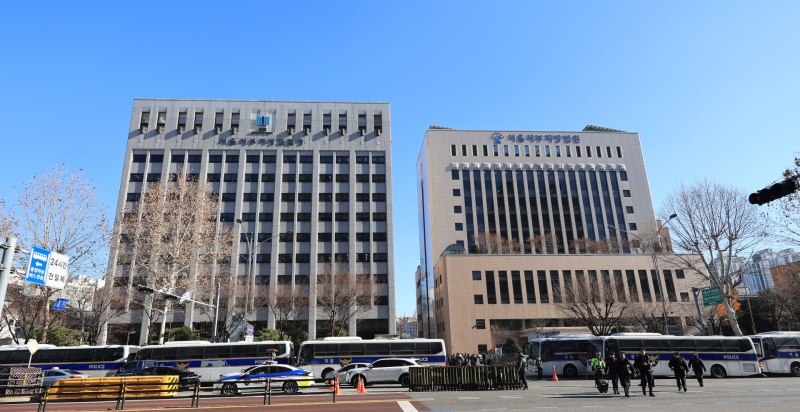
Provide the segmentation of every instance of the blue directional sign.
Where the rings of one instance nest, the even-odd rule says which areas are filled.
[[[253,325],[248,324],[246,328],[246,334],[249,335],[253,335],[254,329]]]
[[[58,298],[55,302],[52,307],[53,310],[64,310],[69,300],[68,298]]]
[[[29,261],[25,281],[44,286],[49,261],[50,251],[35,246],[31,248]]]

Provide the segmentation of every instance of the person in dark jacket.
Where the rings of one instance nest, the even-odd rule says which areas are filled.
[[[625,353],[620,353],[617,359],[615,359],[613,365],[614,373],[618,378],[623,389],[626,397],[630,397],[629,392],[631,381],[631,377],[633,374],[633,367],[630,362],[626,357]]]
[[[619,390],[616,372],[615,369],[614,364],[616,360],[612,352],[609,351],[605,360],[606,372],[609,376],[609,378],[612,384],[614,394],[619,394]]]
[[[525,390],[529,389],[528,388],[526,373],[527,371],[527,361],[522,353],[519,353],[518,359],[516,365],[517,372]]]
[[[699,357],[697,353],[694,353],[693,359],[689,360],[688,365],[693,371],[698,382],[701,388],[704,384],[703,375],[706,370],[703,361]]]
[[[535,364],[535,365],[537,369],[537,379],[540,381],[544,381],[543,376],[543,365],[541,359],[541,357],[536,357]]]
[[[682,388],[685,393],[687,391],[686,384],[686,375],[689,369],[689,368],[685,361],[678,352],[675,352],[673,359],[671,359],[668,365],[673,372],[677,383],[679,393]]]
[[[654,383],[653,374],[653,363],[649,356],[648,357],[645,350],[643,347],[634,362],[634,365],[640,372],[641,383],[643,394],[647,395],[647,390],[649,386],[649,395],[654,397],[653,390]]]

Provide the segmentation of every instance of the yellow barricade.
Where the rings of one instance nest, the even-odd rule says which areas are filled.
[[[178,391],[178,376],[151,376],[117,377],[73,379],[65,379],[59,380],[48,389],[48,399],[53,400],[64,400],[115,399],[119,398],[122,382],[126,383],[125,398],[168,397],[176,395]]]

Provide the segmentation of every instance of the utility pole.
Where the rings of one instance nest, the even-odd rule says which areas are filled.
[[[212,343],[216,343],[218,339],[218,326],[219,312],[220,290],[220,284],[218,281],[216,284],[216,293],[215,302],[214,309],[215,307],[214,318],[212,337]]]
[[[698,293],[700,289],[693,286],[691,290],[693,294],[699,322],[704,336],[708,336],[708,334],[699,304],[698,297]]]
[[[8,284],[13,266],[13,261],[16,250],[16,245],[17,239],[12,237],[6,239],[6,242],[0,245],[4,250],[2,264],[0,267],[0,312],[4,309],[4,305]]]

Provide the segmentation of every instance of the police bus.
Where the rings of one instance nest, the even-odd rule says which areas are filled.
[[[555,335],[548,337],[535,337],[529,336],[529,342],[522,347],[528,355],[529,370],[535,373],[534,362],[537,357],[541,357],[544,374],[552,375],[553,366],[558,374],[568,377],[574,377],[585,374],[587,370],[587,356],[591,345],[590,341],[595,336],[586,332],[581,334],[573,334]]]
[[[446,360],[446,350],[442,339],[386,339],[364,340],[358,337],[329,337],[319,341],[307,341],[302,343],[299,350],[296,366],[313,372],[315,376],[324,377],[329,373],[353,362],[370,363],[382,358],[416,358],[423,365],[444,365]]]
[[[800,376],[800,332],[767,332],[749,336],[755,345],[759,359],[761,368],[763,373],[791,374],[794,376]]]
[[[129,360],[133,360],[139,348],[137,346],[119,345],[95,346],[69,346],[59,347],[43,343],[31,358],[28,346],[20,345],[8,345],[0,346],[0,367],[27,367],[30,357],[30,366],[47,370],[55,368],[72,370],[82,373],[87,374],[91,377],[104,377],[112,375]]]
[[[251,366],[273,363],[284,364],[290,364],[293,357],[293,345],[291,341],[273,341],[222,343],[212,343],[205,341],[176,341],[159,345],[143,347],[138,352],[136,360],[154,360],[157,366],[172,366],[191,370],[199,375],[201,383],[216,382],[223,375],[239,372]]]

